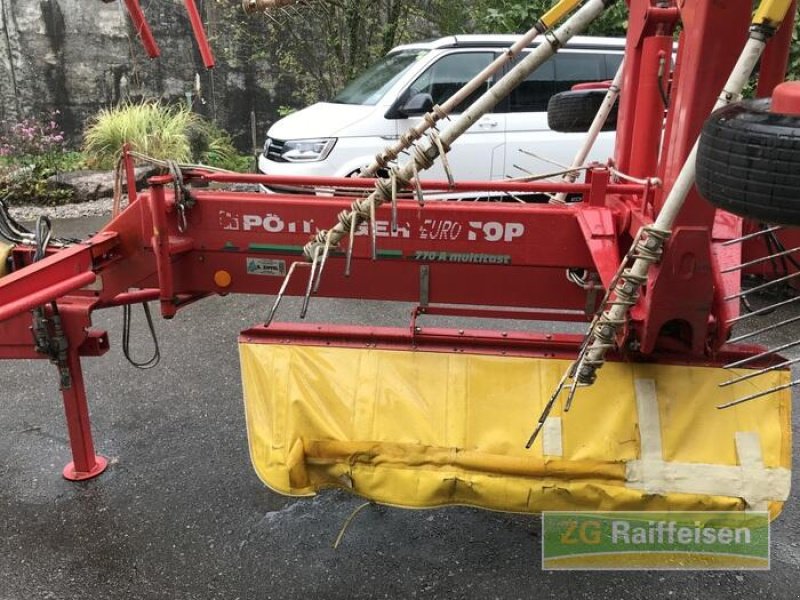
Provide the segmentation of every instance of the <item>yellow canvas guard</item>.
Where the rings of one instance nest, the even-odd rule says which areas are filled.
[[[737,393],[717,385],[733,375],[720,368],[608,362],[594,386],[579,390],[569,414],[557,406],[531,450],[523,448],[539,414],[569,362],[564,360],[453,353],[241,342],[240,349],[250,453],[257,474],[271,490],[294,496],[312,495],[325,486],[344,488],[377,502],[408,507],[431,507],[456,504],[519,512],[583,509],[624,510],[768,510],[776,517],[789,494],[791,453],[790,393],[787,389],[729,409],[717,410],[716,405],[737,398]],[[787,382],[787,371],[776,371],[754,379],[748,393]]]

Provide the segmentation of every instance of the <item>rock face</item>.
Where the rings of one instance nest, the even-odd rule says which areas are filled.
[[[114,171],[102,171],[82,170],[71,172],[63,173],[50,177],[47,182],[48,187],[52,189],[71,189],[73,193],[73,202],[80,202],[92,201],[113,196],[114,178]],[[158,170],[151,167],[140,167],[135,170],[137,191],[145,187],[146,179],[156,174]],[[127,192],[127,185],[123,182],[123,192]]]
[[[274,119],[278,103],[270,86],[272,61],[238,61],[235,57],[243,55],[233,39],[215,38],[219,12],[231,9],[213,0],[198,1],[198,6],[207,22],[218,65],[213,71],[206,71],[196,49],[183,2],[179,0],[160,0],[143,4],[161,53],[161,58],[152,61],[145,55],[120,2],[105,3],[98,0],[0,0],[0,120],[15,121],[28,116],[46,114],[55,109],[60,111],[59,123],[73,140],[79,136],[84,120],[98,110],[128,98],[135,100],[140,98],[189,99],[195,110],[215,119],[217,123],[233,134],[242,150],[249,148],[250,111],[255,110],[261,136],[267,121]]]

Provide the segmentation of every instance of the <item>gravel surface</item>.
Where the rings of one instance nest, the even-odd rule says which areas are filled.
[[[56,206],[23,205],[10,207],[11,216],[20,221],[34,221],[41,215],[46,215],[52,220],[71,219],[112,215],[113,198],[103,198],[79,203]],[[257,192],[260,188],[256,184],[235,184],[226,187],[235,191]],[[123,197],[123,207],[126,201]]]
[[[97,200],[74,204],[69,204],[57,206],[40,206],[36,205],[18,206],[10,207],[10,212],[12,217],[19,221],[32,221],[43,215],[48,216],[51,220],[62,219],[71,219],[83,217],[90,217],[110,215],[112,211],[113,202],[113,198],[104,198]]]

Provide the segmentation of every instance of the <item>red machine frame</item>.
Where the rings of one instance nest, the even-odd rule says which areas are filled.
[[[355,238],[352,274],[345,278],[343,252],[332,252],[318,291],[318,296],[417,302],[416,313],[588,322],[639,227],[651,223],[696,137],[746,37],[751,8],[750,1],[688,3],[682,8],[632,0],[622,101],[619,116],[615,167],[636,177],[657,178],[663,185],[613,182],[603,165],[588,171],[584,183],[514,182],[435,182],[422,184],[425,192],[570,193],[583,199],[565,206],[508,202],[398,202],[398,232],[391,231],[388,207],[377,215],[378,260],[372,260],[366,229]],[[0,280],[0,358],[50,358],[36,351],[31,334],[33,308],[42,307],[48,320],[59,315],[65,352],[57,361],[62,372],[62,389],[73,459],[63,472],[68,479],[83,480],[103,472],[107,462],[94,451],[80,358],[103,355],[110,347],[107,333],[90,329],[93,310],[157,300],[164,318],[172,318],[181,307],[211,294],[250,293],[275,295],[292,263],[303,260],[302,248],[317,228],[331,226],[353,198],[310,194],[264,194],[222,191],[205,184],[251,183],[372,189],[373,179],[299,178],[224,174],[195,170],[183,172],[180,183],[171,176],[156,176],[120,215],[90,239],[33,262],[33,249],[19,246],[13,252],[13,272]],[[630,320],[622,358],[710,364],[754,352],[754,347],[727,346],[729,319],[738,315],[738,305],[723,301],[740,290],[740,273],[723,274],[724,269],[766,254],[758,239],[730,247],[721,244],[756,229],[759,225],[717,210],[693,192],[681,213],[661,263],[657,265]],[[467,333],[419,328],[413,323],[408,331],[364,327],[324,328],[285,324],[254,328],[243,333],[246,338],[292,335],[320,338],[369,338],[379,344],[423,345],[564,356],[575,353],[581,337],[564,334]],[[793,19],[787,19],[762,60],[758,94],[768,94],[785,73]],[[663,144],[660,133],[666,112],[659,91],[670,84],[660,65],[671,56],[674,29],[680,17],[683,23],[676,68],[672,77]],[[582,287],[564,277],[566,269],[584,269],[598,276],[596,284]],[[305,295],[308,280],[300,269],[285,291],[290,295]],[[800,245],[796,230],[779,233],[789,248]],[[175,187],[176,182],[188,187],[189,205]],[[133,181],[131,158],[127,158],[128,181]]]

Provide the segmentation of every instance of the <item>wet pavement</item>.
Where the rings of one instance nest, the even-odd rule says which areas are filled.
[[[84,360],[96,445],[112,462],[107,472],[93,481],[77,484],[63,480],[60,473],[69,455],[55,371],[46,361],[0,363],[0,600],[142,598],[196,599],[381,598],[583,598],[616,599],[671,598],[800,598],[800,487],[795,474],[792,495],[772,531],[772,569],[767,572],[647,572],[625,573],[593,572],[552,573],[540,569],[540,530],[538,517],[506,515],[462,507],[417,511],[371,506],[357,514],[337,549],[332,548],[345,520],[363,501],[341,492],[325,492],[312,499],[291,500],[268,491],[256,477],[248,457],[236,342],[238,331],[264,319],[270,299],[245,296],[207,299],[184,310],[172,321],[155,320],[163,357],[158,368],[139,372],[126,363],[121,351],[121,308],[96,314],[95,326],[109,330],[113,348],[104,358]],[[408,309],[405,305],[314,300],[308,319],[322,321],[407,323]],[[141,311],[134,316],[134,352],[144,357],[149,347]],[[102,219],[58,223],[58,234],[69,235],[101,226]],[[771,341],[798,339],[800,329],[781,330]],[[296,316],[298,303],[291,301],[281,310],[281,318]],[[795,452],[800,438],[797,415],[794,419]]]

